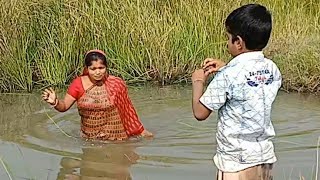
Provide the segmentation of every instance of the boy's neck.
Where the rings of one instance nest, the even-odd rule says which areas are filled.
[[[234,58],[242,54],[252,52],[259,52],[263,50],[250,50],[247,49],[243,50],[236,55],[232,57]]]

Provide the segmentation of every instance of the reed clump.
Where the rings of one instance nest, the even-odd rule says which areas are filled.
[[[240,0],[232,2],[221,0],[149,0],[145,1],[139,0],[128,1],[124,0],[30,0],[0,0],[0,87],[2,92],[28,91],[49,86],[64,87],[77,75],[81,72],[83,55],[89,49],[98,48],[106,51],[110,60],[110,72],[121,77],[131,83],[157,82],[161,85],[189,82],[190,75],[206,57],[214,57],[228,60],[230,58],[226,51],[224,20],[231,10],[241,5],[253,1],[245,0]],[[274,26],[272,38],[266,52],[278,64],[284,76],[283,88],[289,90],[315,92],[320,91],[318,81],[320,75],[319,66],[319,43],[315,43],[319,36],[320,1],[312,0],[300,1],[296,0],[258,0],[257,2],[266,6],[272,11]]]

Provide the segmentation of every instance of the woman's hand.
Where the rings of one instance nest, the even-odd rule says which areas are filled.
[[[51,88],[47,89],[45,89],[42,94],[42,96],[43,100],[50,104],[51,105],[55,105],[57,102],[57,97],[55,91]]]

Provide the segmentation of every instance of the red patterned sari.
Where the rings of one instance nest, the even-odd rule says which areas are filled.
[[[70,86],[67,93],[76,99],[79,114],[81,117],[81,130],[83,137],[88,139],[109,140],[125,140],[132,136],[141,134],[143,132],[144,128],[138,117],[136,112],[128,95],[127,88],[124,81],[117,77],[109,75],[106,79],[104,84],[100,86],[94,85],[86,90],[83,87],[81,77],[75,79]]]

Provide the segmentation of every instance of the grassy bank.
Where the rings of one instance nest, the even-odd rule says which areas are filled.
[[[15,0],[0,0],[1,4],[0,9],[0,91],[30,91],[34,89],[50,86],[64,87],[81,71],[84,51],[93,48],[99,48],[106,51],[110,59],[111,73],[122,77],[129,82],[157,82],[162,85],[176,83],[187,82],[192,72],[205,57],[216,57],[228,60],[224,31],[224,20],[231,10],[241,5],[252,1],[245,0],[232,3],[222,0],[211,1],[203,0],[135,0],[131,1],[121,0]],[[295,0],[284,1],[280,0],[260,0],[259,2],[271,9],[274,20],[274,28],[271,42],[266,51],[267,55],[278,64],[284,75],[284,89],[291,90],[313,92],[320,91],[319,81],[320,77],[320,47],[319,43],[320,19],[320,2],[315,0],[307,0],[303,1]]]

